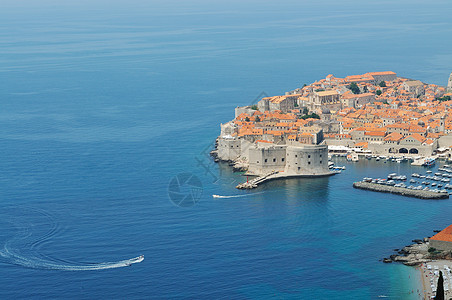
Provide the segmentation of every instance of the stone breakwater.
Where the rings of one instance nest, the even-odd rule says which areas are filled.
[[[429,191],[419,190],[415,190],[404,188],[366,182],[354,182],[353,185],[354,188],[369,190],[379,192],[387,193],[391,193],[405,196],[414,197],[424,199],[445,199],[449,198],[449,193],[440,193]]]

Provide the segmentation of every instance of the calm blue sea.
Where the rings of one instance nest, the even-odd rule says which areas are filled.
[[[452,201],[428,201],[354,190],[351,183],[365,176],[385,176],[390,172],[407,173],[424,171],[404,164],[369,161],[355,164],[337,161],[348,169],[332,178],[274,181],[250,193],[233,188],[245,178],[225,165],[214,164],[207,154],[219,132],[219,123],[233,119],[235,106],[253,104],[259,96],[280,94],[333,73],[336,77],[391,69],[401,75],[444,86],[452,69],[452,26],[450,1],[332,1],[143,1],[111,1],[1,0],[0,7],[0,299],[34,298],[99,299],[376,299],[380,294],[395,299],[418,299],[410,292],[417,288],[414,269],[378,261],[417,238],[421,238],[452,223]],[[185,183],[183,173],[194,175],[178,192],[178,183]],[[130,265],[138,255],[146,256],[143,262]],[[212,199],[212,194],[238,197]]]

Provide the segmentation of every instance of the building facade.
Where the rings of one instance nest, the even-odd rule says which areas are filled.
[[[438,249],[436,250],[445,251],[452,251],[452,225],[451,225],[446,228],[429,239],[430,248],[431,247]]]

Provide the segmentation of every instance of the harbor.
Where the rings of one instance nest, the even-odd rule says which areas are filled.
[[[409,189],[405,187],[398,187],[389,185],[385,185],[376,183],[362,181],[360,182],[354,182],[353,187],[355,188],[379,192],[396,194],[404,196],[414,197],[424,199],[449,199],[449,192],[437,192],[426,190]]]
[[[444,165],[438,169],[434,174],[432,170],[426,170],[426,174],[413,173],[410,175],[399,175],[396,173],[392,173],[388,174],[387,178],[376,178],[364,177],[362,181],[353,183],[354,188],[364,189],[373,191],[398,194],[408,196],[425,199],[444,199],[449,198],[449,195],[452,194],[452,186],[450,183],[452,176],[452,166],[448,165]]]

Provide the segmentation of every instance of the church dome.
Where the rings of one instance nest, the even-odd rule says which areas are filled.
[[[327,108],[323,108],[322,110],[322,114],[330,114],[330,110]]]

